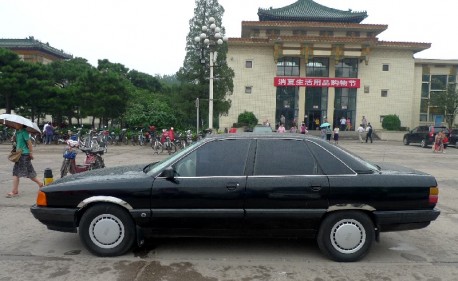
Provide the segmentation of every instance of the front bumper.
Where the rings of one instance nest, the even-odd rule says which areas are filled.
[[[42,223],[46,225],[48,229],[53,230],[65,232],[70,232],[77,233],[77,218],[76,214],[79,209],[60,208],[56,208],[40,207],[34,204],[30,209],[34,217]]]

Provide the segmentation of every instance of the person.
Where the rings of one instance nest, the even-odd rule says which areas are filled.
[[[297,129],[295,124],[293,123],[290,129],[290,133],[297,133]]]
[[[320,127],[320,135],[323,140],[326,140],[326,127],[322,126],[324,127]]]
[[[363,134],[365,131],[365,129],[364,129],[362,124],[360,124],[360,125],[357,129],[359,140],[362,144],[363,142]]]
[[[174,129],[175,128],[171,127],[168,134],[171,141],[172,142],[174,142],[175,138]]]
[[[165,129],[163,129],[162,132],[161,139],[161,143],[164,144],[166,140],[167,137],[169,137],[169,132]]]
[[[237,133],[237,130],[236,125],[237,127],[236,123],[233,123],[232,127],[229,129],[228,133]]]
[[[331,142],[331,139],[333,131],[332,130],[330,125],[329,124],[326,128],[325,126],[326,140],[329,142]]]
[[[370,142],[373,143],[372,135],[373,131],[373,129],[370,123],[371,122],[369,122],[366,129],[366,143],[368,143],[368,139],[370,139]]]
[[[285,123],[286,125],[286,120],[284,115],[282,113],[280,119],[280,124],[284,126]]]
[[[352,126],[351,125],[351,121],[349,117],[347,117],[346,122],[346,126],[345,130],[348,131],[350,131]]]
[[[320,123],[320,122],[319,118],[315,118],[314,123],[315,126],[314,129],[318,130]]]
[[[342,116],[342,118],[340,120],[340,130],[344,131],[346,127],[347,118],[346,120],[346,118]]]
[[[285,133],[286,131],[286,130],[283,124],[281,123],[277,130],[278,133]]]
[[[308,133],[307,128],[305,124],[306,123],[302,123],[300,128],[300,132],[301,134],[305,134]]]
[[[45,129],[45,133],[46,139],[45,144],[51,144],[52,142],[54,130],[54,128],[51,123],[52,122],[48,122],[48,123]]]
[[[436,134],[433,146],[433,152],[440,152],[445,153],[444,150],[444,142],[443,142],[445,134],[444,134],[443,131],[440,132]]]
[[[334,138],[334,142],[337,146],[339,139],[339,130],[340,132],[339,126],[335,126],[334,129],[333,134],[334,132],[333,140]]]
[[[262,124],[265,126],[270,126],[270,124],[267,118],[266,121]]]
[[[13,186],[11,192],[7,193],[6,197],[8,198],[17,197],[19,194],[19,181],[20,177],[26,177],[30,179],[37,184],[39,188],[43,187],[43,183],[37,178],[37,175],[31,162],[34,159],[33,154],[33,148],[29,133],[24,125],[15,123],[13,127],[16,129],[15,137],[16,143],[16,149],[22,149],[22,154],[18,162],[15,162],[13,169]]]
[[[368,123],[366,117],[364,116],[363,115],[361,123],[363,128],[366,129]]]

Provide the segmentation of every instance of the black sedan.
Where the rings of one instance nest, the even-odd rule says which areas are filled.
[[[80,238],[89,251],[98,256],[114,256],[124,254],[136,244],[141,247],[145,236],[200,236],[315,237],[322,252],[333,260],[346,262],[359,260],[368,252],[373,241],[378,240],[380,232],[418,229],[426,227],[439,216],[440,211],[435,208],[438,200],[438,188],[434,176],[400,166],[374,165],[338,147],[316,138],[297,134],[228,134],[208,137],[161,161],[144,166],[115,167],[76,174],[60,179],[45,187],[39,192],[36,205],[31,207],[32,215],[52,230],[79,233]]]

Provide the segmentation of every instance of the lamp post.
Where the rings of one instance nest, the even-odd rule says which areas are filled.
[[[218,45],[222,45],[223,43],[227,41],[227,37],[223,37],[221,33],[221,28],[217,26],[213,17],[208,18],[209,27],[202,25],[202,33],[198,36],[194,38],[197,43],[203,43],[203,45],[209,49],[209,65],[210,69],[209,86],[209,129],[213,129],[213,78],[213,69],[216,61],[217,55],[216,49]],[[205,63],[205,59],[203,57],[203,48],[202,50],[201,63]]]

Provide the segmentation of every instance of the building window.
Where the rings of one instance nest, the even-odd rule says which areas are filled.
[[[300,58],[294,57],[285,57],[283,58],[278,60],[277,65],[277,76],[299,76],[300,72]]]
[[[324,30],[320,31],[320,36],[331,37],[332,37],[334,36],[334,32],[331,30]]]
[[[248,68],[253,68],[253,61],[251,60],[246,60],[245,63],[245,67]]]
[[[273,29],[270,29],[266,30],[266,35],[269,37],[278,37],[280,34],[280,30]]]
[[[387,64],[383,64],[382,69],[382,71],[389,71],[389,65]]]
[[[364,93],[369,93],[370,91],[370,86],[366,85],[364,87]]]
[[[346,37],[360,37],[360,32],[358,31],[347,31],[346,35],[348,36]]]
[[[254,87],[250,86],[245,86],[245,93],[248,94],[252,94],[252,88]]]
[[[307,64],[306,65],[306,76],[309,77],[329,77],[329,58],[314,58],[310,60],[309,60]]]
[[[253,29],[251,32],[251,37],[252,37],[256,38],[260,36],[260,32],[259,29]]]
[[[387,97],[388,95],[388,90],[381,90],[381,97]]]
[[[358,78],[358,66],[359,62],[357,58],[347,58],[339,61],[335,66],[336,70],[335,71],[335,77]]]
[[[305,30],[293,30],[293,35],[296,36],[305,36],[307,35],[307,31]]]

